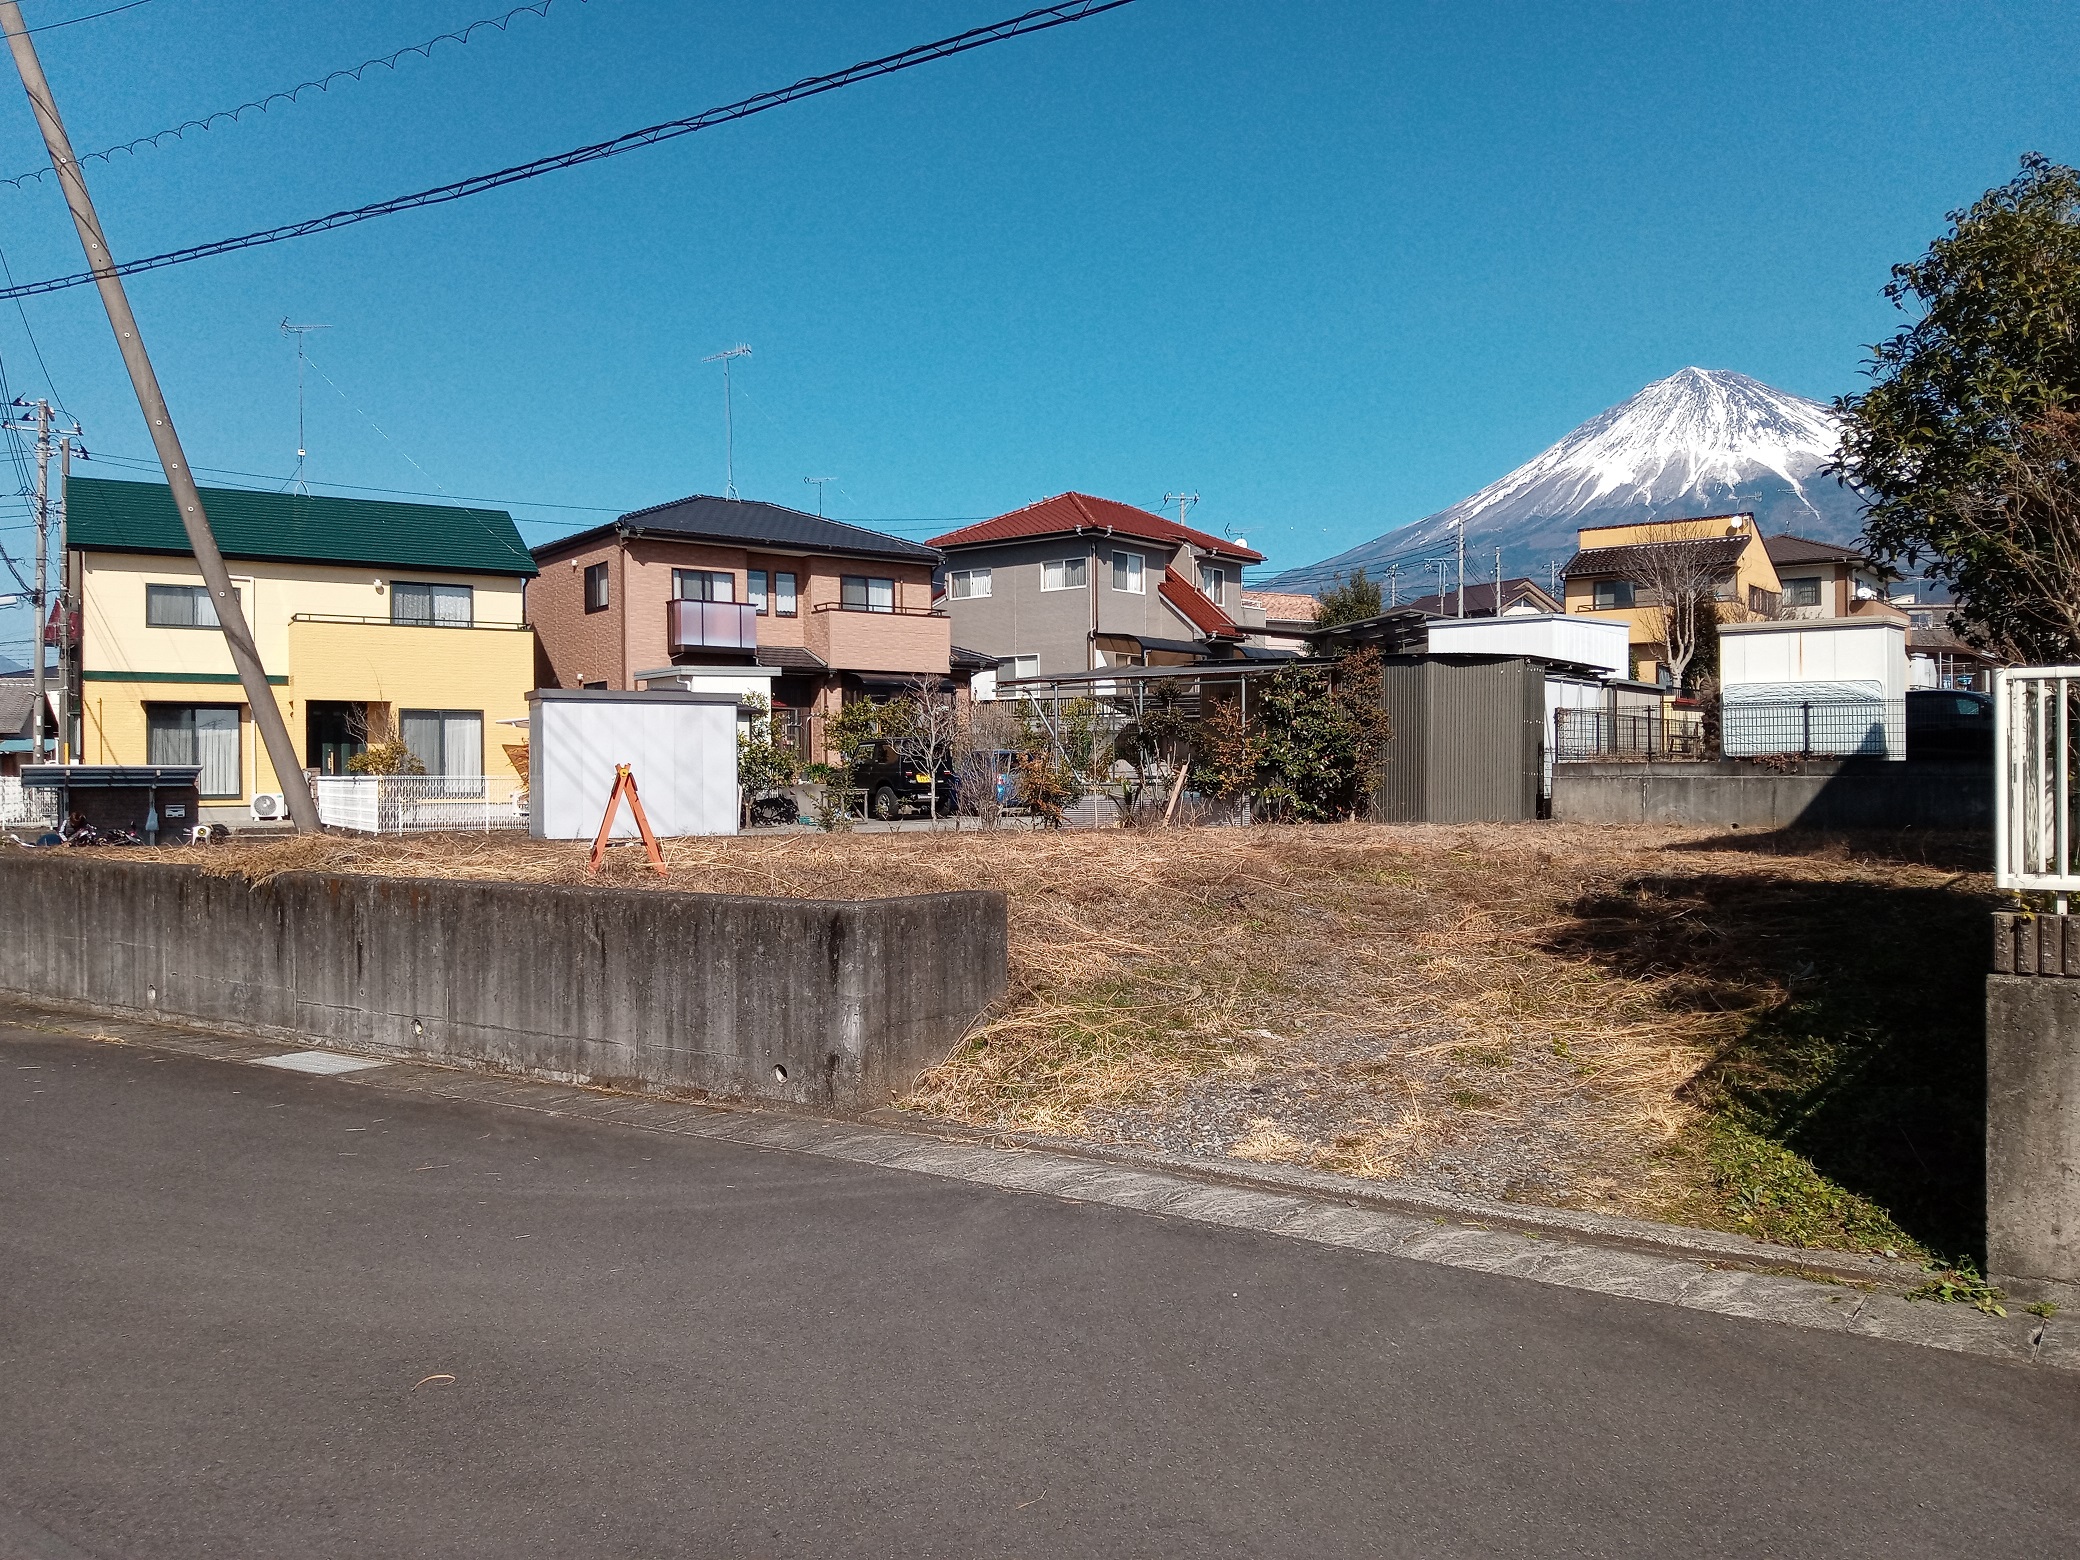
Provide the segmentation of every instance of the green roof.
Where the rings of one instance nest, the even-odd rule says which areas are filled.
[[[232,558],[530,576],[538,571],[509,514],[501,510],[202,487],[203,506],[222,554]],[[74,549],[183,555],[193,554],[169,488],[161,484],[74,477],[66,482],[67,543]]]

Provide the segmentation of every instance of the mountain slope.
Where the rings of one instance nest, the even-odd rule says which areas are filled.
[[[1488,579],[1493,573],[1496,547],[1503,547],[1505,572],[1546,580],[1549,563],[1572,555],[1578,527],[1751,510],[1765,535],[1787,530],[1825,540],[1849,542],[1860,528],[1860,501],[1823,470],[1837,448],[1838,424],[1831,409],[1731,371],[1685,368],[1589,420],[1531,461],[1457,504],[1329,559],[1262,581],[1265,589],[1318,590],[1361,566],[1379,580],[1397,563],[1404,597],[1432,588],[1429,560],[1452,554],[1461,522],[1465,525],[1468,579]]]

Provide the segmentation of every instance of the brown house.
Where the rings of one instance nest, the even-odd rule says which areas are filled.
[[[541,574],[528,586],[528,619],[536,630],[541,687],[630,689],[647,673],[671,666],[762,667],[778,670],[771,684],[774,707],[802,715],[829,712],[846,698],[891,693],[917,673],[949,675],[949,620],[932,608],[932,574],[942,555],[928,547],[766,502],[696,496],[638,511],[533,550]]]

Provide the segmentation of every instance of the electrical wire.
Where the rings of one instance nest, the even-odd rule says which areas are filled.
[[[166,139],[181,140],[191,131],[208,131],[221,122],[237,123],[247,113],[264,113],[277,103],[293,104],[308,91],[326,92],[338,81],[359,82],[365,73],[380,66],[394,71],[401,60],[414,55],[429,59],[435,46],[444,43],[467,44],[474,32],[488,28],[504,32],[513,20],[525,14],[545,17],[554,0],[535,0],[499,16],[475,21],[462,28],[296,85],[181,124],[113,146],[81,155],[80,162],[109,162],[116,154],[136,155],[143,150],[155,149]],[[0,180],[0,185],[21,188],[52,175],[48,166]]]
[[[130,275],[328,231],[402,211],[446,203],[571,167],[599,161],[812,97],[1020,36],[1078,22],[1129,4],[1134,0],[1065,0],[1024,14],[763,93],[686,118],[660,123],[595,144],[445,185],[299,222],[121,263],[113,268],[116,275]],[[83,272],[0,289],[0,300],[34,296],[90,284],[95,273]]]
[[[38,24],[24,29],[25,34],[41,33],[111,16],[149,4],[154,0],[129,0],[125,3],[85,15],[54,22]]]

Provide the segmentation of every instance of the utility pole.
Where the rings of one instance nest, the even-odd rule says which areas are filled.
[[[67,534],[67,493],[73,445],[82,431],[76,422],[69,434],[61,432],[59,444],[60,462],[57,514],[57,555],[59,562],[58,614],[59,618],[58,669],[59,673],[57,754],[61,762],[77,760],[78,746],[72,735],[73,724],[71,635],[73,615]]]
[[[31,416],[8,419],[7,428],[36,433],[36,480],[33,508],[36,539],[32,595],[32,610],[36,626],[33,638],[31,753],[32,763],[44,762],[44,727],[47,695],[46,644],[48,609],[48,541],[49,519],[48,483],[51,413],[48,403],[40,399],[33,403],[15,402],[30,409]]]
[[[1456,543],[1457,571],[1457,616],[1462,619],[1465,617],[1465,522],[1462,518],[1458,525]]]
[[[147,354],[86,185],[17,1],[0,0],[0,22],[47,148],[196,561],[212,598],[239,680],[298,832],[315,832],[320,826],[314,800],[207,518],[168,407]]]
[[[332,327],[321,324],[292,324],[285,315],[279,326],[282,335],[295,335],[297,350],[297,390],[298,412],[297,461],[294,480],[295,489],[308,496],[308,485],[305,479],[306,444],[305,433],[305,337],[310,332]]]
[[[1178,522],[1181,528],[1185,525],[1189,507],[1200,501],[1200,495],[1196,493],[1165,493],[1163,501],[1166,505],[1175,501],[1178,507]]]
[[[1389,564],[1388,604],[1390,608],[1398,606],[1398,562]]]
[[[1495,557],[1495,594],[1493,604],[1493,615],[1499,619],[1503,612],[1503,574],[1502,569],[1503,549],[1498,545]]]
[[[818,506],[817,513],[819,518],[824,517],[824,486],[836,479],[832,477],[804,477],[805,484],[813,485],[816,489]]]
[[[736,358],[750,356],[752,349],[747,345],[740,345],[706,357],[703,362],[722,362],[725,382],[726,480],[724,497],[731,499],[738,497],[733,478],[733,415],[730,362]]]

